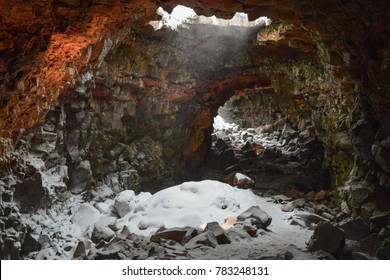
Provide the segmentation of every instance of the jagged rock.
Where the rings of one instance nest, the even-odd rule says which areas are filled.
[[[339,226],[344,230],[345,234],[345,238],[347,239],[359,241],[366,238],[370,235],[370,230],[369,225],[361,218],[359,217],[355,219],[351,218],[350,218],[340,223]]]
[[[279,203],[283,204],[292,200],[292,198],[284,195],[274,195],[276,196],[272,196],[271,199],[274,203]]]
[[[259,226],[264,229],[268,227],[271,223],[272,221],[272,217],[271,217],[264,211],[259,208],[259,206],[253,206],[248,209],[239,215],[237,218],[238,221],[244,221],[247,219],[252,218],[258,221]]]
[[[380,165],[382,169],[388,173],[390,173],[390,152],[385,149],[381,146],[376,144],[373,144],[372,149],[372,154],[374,157],[376,162]]]
[[[69,189],[73,194],[78,194],[86,190],[86,188],[91,181],[92,179],[92,174],[91,165],[89,161],[85,160],[86,161],[81,161],[75,168],[71,174],[70,178],[68,183]]]
[[[103,240],[108,242],[109,241],[115,236],[115,232],[107,225],[104,225],[106,224],[99,221],[95,224],[93,231],[92,232],[91,240],[96,244]]]
[[[257,220],[253,219],[248,219],[251,221],[249,221],[250,223],[249,224],[245,222],[244,222],[243,226],[243,230],[247,232],[251,237],[257,237],[258,235],[257,230],[258,232],[258,225],[256,224]]]
[[[89,248],[89,243],[88,245],[87,241],[79,241],[73,254],[73,259],[87,259],[87,248]]]
[[[226,233],[230,240],[240,241],[240,240],[248,238],[250,236],[247,231],[246,232],[243,228],[235,226],[236,227],[229,228],[226,232]]]
[[[294,135],[298,135],[298,132],[290,125],[292,124],[286,123],[283,128],[282,131],[281,137],[284,138],[290,138],[294,136]]]
[[[217,240],[218,244],[230,244],[231,242],[230,238],[227,235],[220,225],[216,222],[212,222],[207,224],[205,230],[211,231],[215,236]]]
[[[379,215],[373,216],[370,219],[370,223],[379,228],[382,228],[390,224],[390,212],[386,212]]]
[[[345,234],[343,230],[335,226],[328,222],[320,222],[314,232],[308,244],[308,251],[315,251],[322,250],[331,254],[335,256],[339,255],[343,246],[345,242]]]
[[[249,177],[241,173],[239,173],[237,172],[234,177],[233,184],[233,185],[238,187],[241,188],[250,188],[254,186],[254,181]]]
[[[305,200],[303,199],[297,199],[288,203],[283,206],[282,211],[287,212],[291,212],[296,208],[301,208],[305,206]]]
[[[371,148],[374,142],[375,136],[375,134],[372,127],[369,122],[368,122],[364,120],[360,120],[356,122],[352,128],[352,142],[355,154],[364,160],[372,160],[373,157],[371,153]]]
[[[114,208],[119,216],[120,217],[122,218],[123,217],[131,211],[132,211],[132,207],[131,207],[130,203],[133,199],[135,196],[135,192],[131,190],[127,190],[122,192],[115,198],[114,207]]]
[[[21,183],[14,185],[15,190],[14,197],[15,201],[19,207],[21,212],[28,212],[34,209],[41,207],[45,197],[47,196],[47,190],[43,187],[42,177],[41,173],[35,173],[30,179],[26,180]]]
[[[218,242],[214,234],[210,231],[206,231],[196,236],[189,241],[185,246],[185,248],[190,249],[188,250],[193,249],[203,245],[204,246],[214,247],[218,246]]]
[[[178,228],[162,229],[158,230],[155,234],[151,236],[150,241],[152,242],[159,243],[163,242],[167,240],[173,240],[179,243],[184,243],[189,240],[193,237],[196,236],[197,232],[195,229],[188,227],[184,228]]]
[[[31,234],[32,233],[27,233],[24,239],[21,249],[22,254],[26,255],[32,252],[40,250],[41,246],[42,245],[38,242],[38,238]]]

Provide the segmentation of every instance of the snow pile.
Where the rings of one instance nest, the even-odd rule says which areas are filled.
[[[188,182],[160,191],[147,200],[140,199],[136,195],[137,202],[129,201],[129,204],[133,204],[133,210],[117,222],[120,229],[126,225],[130,231],[140,235],[149,235],[155,232],[159,228],[163,226],[167,228],[189,226],[195,228],[201,228],[203,224],[215,221],[222,225],[226,218],[237,216],[250,207],[257,205],[262,202],[249,190],[244,190],[233,187],[227,184],[216,181],[207,180],[200,182]]]
[[[80,196],[73,196],[65,202],[54,205],[49,209],[41,210],[29,215],[23,214],[23,221],[30,227],[42,246],[41,250],[38,254],[30,257],[40,259],[57,259],[72,258],[75,249],[79,241],[85,240],[89,242],[96,240],[103,236],[105,240],[109,240],[126,228],[132,233],[147,237],[153,234],[161,227],[169,228],[189,226],[202,231],[207,223],[216,222],[226,229],[232,227],[237,217],[253,206],[258,206],[272,217],[272,223],[268,228],[270,233],[260,238],[258,242],[254,239],[243,240],[234,245],[230,245],[231,249],[213,249],[215,254],[225,255],[221,250],[242,251],[241,258],[246,258],[250,248],[255,244],[261,247],[266,244],[266,252],[272,249],[272,253],[292,243],[303,248],[310,237],[311,233],[306,229],[291,225],[289,219],[294,214],[282,212],[280,205],[270,202],[265,198],[257,196],[249,190],[239,189],[218,181],[207,180],[199,182],[188,182],[168,188],[154,194],[146,193],[136,194],[129,190],[119,193],[115,199],[109,199],[99,202],[84,202]]]

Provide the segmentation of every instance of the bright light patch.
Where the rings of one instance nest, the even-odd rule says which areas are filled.
[[[245,27],[262,26],[266,26],[270,25],[272,21],[266,17],[261,17],[254,21],[249,21],[246,13],[237,12],[231,20],[220,19],[214,16],[208,17],[202,16],[198,16],[193,9],[180,5],[178,5],[173,9],[171,14],[167,13],[162,7],[158,7],[157,14],[163,18],[159,21],[151,21],[150,24],[157,30],[166,27],[175,30],[180,26],[195,24],[213,25],[222,26],[236,26]]]
[[[170,16],[180,21],[183,21],[191,17],[197,16],[197,15],[193,9],[181,5],[177,5],[173,10]]]

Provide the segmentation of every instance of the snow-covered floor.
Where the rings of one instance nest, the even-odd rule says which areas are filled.
[[[128,190],[120,193],[114,200],[108,199],[103,202],[83,202],[82,198],[76,196],[63,203],[54,206],[46,210],[40,210],[33,214],[24,215],[23,219],[33,230],[44,247],[35,258],[42,259],[70,259],[79,240],[89,240],[93,229],[96,224],[104,226],[110,225],[111,229],[116,227],[118,233],[126,226],[134,233],[144,236],[150,236],[162,226],[168,228],[190,226],[201,230],[206,223],[216,221],[226,229],[230,226],[224,224],[225,219],[230,217],[234,218],[252,206],[258,206],[269,214],[272,218],[272,222],[267,231],[263,231],[258,237],[242,239],[238,237],[232,240],[232,244],[216,246],[216,248],[196,249],[188,254],[192,257],[200,259],[246,259],[255,256],[274,256],[282,249],[290,244],[294,244],[298,247],[304,249],[306,243],[310,238],[312,232],[299,226],[291,225],[289,219],[294,213],[281,212],[281,205],[270,202],[265,198],[254,195],[250,190],[244,190],[216,181],[207,180],[199,182],[188,182],[165,189],[153,195],[149,193],[141,193],[137,195],[132,191]]]

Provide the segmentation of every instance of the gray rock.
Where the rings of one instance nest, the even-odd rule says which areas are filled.
[[[184,243],[184,242],[189,240],[197,234],[196,230],[192,228],[188,227],[184,228],[179,228],[161,229],[151,236],[150,241],[152,242],[159,243],[163,242],[167,240],[173,240],[179,243]]]
[[[275,203],[283,203],[292,201],[292,198],[284,195],[274,195],[276,196],[272,196],[271,198],[274,202]]]
[[[388,151],[380,145],[376,144],[375,143],[372,147],[372,154],[374,157],[376,162],[382,169],[388,173],[390,173],[390,152]]]
[[[345,242],[345,234],[343,230],[335,226],[328,222],[320,222],[314,232],[308,244],[308,251],[315,251],[322,250],[335,256],[338,256],[341,252],[342,247]]]
[[[282,211],[287,212],[291,212],[296,208],[300,208],[304,207],[305,203],[305,200],[303,199],[297,199],[288,203],[283,206]]]
[[[355,219],[351,218],[350,218],[340,223],[339,226],[344,230],[345,234],[345,238],[347,239],[359,241],[366,238],[370,235],[370,230],[369,225],[361,218],[359,217]]]
[[[244,221],[249,218],[253,218],[259,221],[259,223],[261,226],[261,228],[266,228],[271,224],[272,220],[272,218],[264,211],[257,206],[253,206],[251,207],[239,215],[237,218],[238,221]]]
[[[86,189],[88,185],[91,181],[92,179],[92,175],[91,166],[89,161],[81,161],[73,171],[71,174],[68,185],[69,186],[69,190],[74,194],[78,194],[86,190]]]
[[[251,236],[242,228],[236,226],[227,230],[226,233],[228,236],[230,240],[234,240],[239,241],[247,238]]]
[[[230,238],[228,236],[222,228],[217,222],[212,222],[207,224],[205,230],[211,231],[215,236],[218,242],[218,244],[230,244],[231,242]]]
[[[389,212],[385,212],[379,215],[372,216],[370,219],[370,223],[376,227],[381,228],[386,226],[389,225],[390,219],[390,210]]]
[[[30,233],[27,233],[24,239],[21,249],[22,254],[26,255],[32,252],[37,251],[41,249],[41,245],[38,241],[38,238],[34,236]]]
[[[252,179],[245,175],[237,172],[234,177],[233,181],[233,185],[238,187],[241,188],[249,188],[254,186],[254,182]]]
[[[282,131],[281,137],[284,138],[290,138],[299,134],[298,133],[291,125],[292,124],[286,123],[283,128]]]
[[[188,249],[194,249],[199,247],[203,245],[203,246],[207,246],[215,248],[217,245],[218,247],[218,242],[214,234],[210,231],[206,231],[196,236],[189,241],[185,246]]]
[[[34,209],[41,207],[44,200],[47,195],[47,191],[43,185],[41,173],[36,173],[30,178],[26,180],[21,183],[14,185],[15,191],[14,195],[14,199],[18,206],[21,212],[28,212]]]
[[[120,217],[122,218],[123,217],[127,214],[132,211],[132,207],[130,203],[134,198],[135,196],[135,192],[131,190],[127,190],[122,192],[115,198],[114,204],[114,208],[119,216]]]
[[[96,223],[92,232],[91,240],[96,244],[103,240],[108,242],[109,241],[115,236],[115,232],[107,226],[99,225],[101,224]]]
[[[294,245],[292,244],[283,249],[277,254],[276,259],[293,260],[314,260],[319,259],[316,257],[312,254],[308,252],[305,252],[300,249]]]
[[[87,247],[86,241],[79,241],[73,254],[73,259],[87,259]]]

